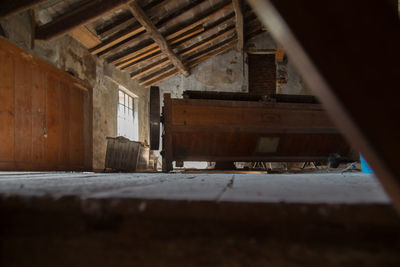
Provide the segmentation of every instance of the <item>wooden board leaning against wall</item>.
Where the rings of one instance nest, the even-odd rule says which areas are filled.
[[[92,90],[70,75],[5,40],[0,38],[0,97],[1,101],[0,110],[0,170],[16,171],[41,170],[90,170],[92,165]]]

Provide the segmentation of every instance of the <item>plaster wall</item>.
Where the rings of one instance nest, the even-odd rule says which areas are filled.
[[[248,69],[247,54],[243,54],[233,49],[216,56],[200,64],[192,69],[190,77],[184,77],[182,74],[176,75],[157,84],[160,88],[161,94],[170,93],[173,98],[181,98],[184,90],[211,91],[240,92],[248,92]],[[295,68],[287,58],[277,65],[277,75],[288,76],[288,83],[283,86],[277,93],[290,94],[311,94],[303,82],[302,78]],[[246,49],[269,49],[274,50],[278,47],[276,43],[267,31],[259,36],[247,42]]]
[[[52,64],[62,71],[67,71],[82,81],[93,89],[93,169],[98,170],[104,169],[105,156],[107,143],[106,136],[116,137],[117,133],[117,115],[118,95],[119,85],[125,87],[138,97],[139,113],[139,141],[148,142],[149,138],[148,104],[149,100],[149,96],[148,89],[141,86],[136,82],[132,81],[127,73],[124,73],[91,55],[85,47],[68,35],[49,41],[42,41],[36,40],[33,49],[31,49],[31,25],[30,18],[27,11],[4,19],[0,19],[0,24],[4,31],[6,39],[38,57],[43,59]]]
[[[233,49],[225,53],[215,56],[193,68],[189,77],[185,77],[181,74],[176,75],[157,84],[160,88],[162,94],[167,93],[171,93],[172,98],[181,98],[183,91],[189,90],[206,91],[244,92],[248,92],[247,66],[242,54]]]

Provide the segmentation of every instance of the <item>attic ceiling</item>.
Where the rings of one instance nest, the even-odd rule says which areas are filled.
[[[34,7],[36,24],[35,39],[49,40],[65,34],[69,34],[88,48],[91,54],[95,55],[123,71],[130,73],[132,79],[138,80],[139,84],[148,87],[179,73],[189,76],[192,68],[204,61],[235,47],[241,51],[246,42],[265,31],[255,14],[243,0],[139,0],[135,1],[121,0],[34,0],[30,1],[24,0],[21,5],[25,2],[29,8]]]

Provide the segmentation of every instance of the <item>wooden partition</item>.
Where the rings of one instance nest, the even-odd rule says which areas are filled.
[[[91,146],[92,133],[91,128],[92,122],[92,101],[91,90],[83,86],[77,79],[14,45],[0,38],[0,170],[80,170],[91,169],[92,150]]]

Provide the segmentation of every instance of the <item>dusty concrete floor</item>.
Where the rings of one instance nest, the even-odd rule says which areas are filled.
[[[1,172],[0,180],[0,266],[215,266],[272,266],[276,267],[323,266],[369,267],[400,266],[400,220],[374,176],[359,173],[269,174],[214,173],[128,174],[76,173],[49,172],[5,173]]]
[[[83,198],[127,198],[181,200],[196,200],[238,202],[273,202],[350,204],[355,203],[390,203],[388,198],[373,175],[369,175],[358,172],[352,173],[279,174],[201,173],[173,173],[169,174],[159,173],[110,173],[106,174],[96,173],[32,172],[0,172],[0,195],[7,196],[45,196],[55,198],[70,196],[77,196]]]

